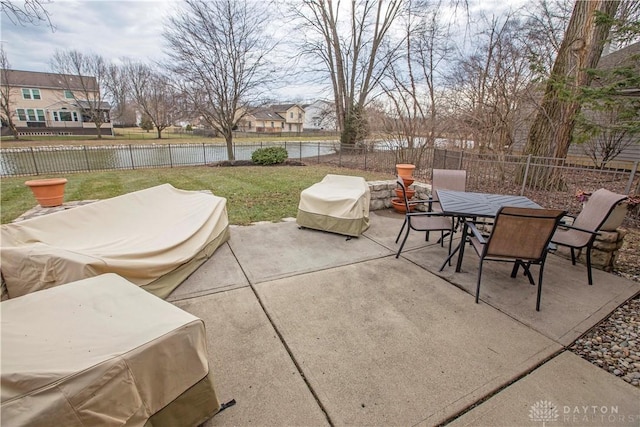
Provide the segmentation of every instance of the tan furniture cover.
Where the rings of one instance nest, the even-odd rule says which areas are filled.
[[[226,199],[202,192],[179,190],[168,184],[162,185],[16,223],[1,225],[0,257],[2,273],[6,283],[9,297],[13,298],[36,291],[109,272],[115,273],[164,299],[218,248],[229,236]]]
[[[2,425],[11,426],[142,426],[156,413],[180,398],[188,390],[208,377],[209,371],[207,359],[204,324],[200,319],[154,296],[114,274],[106,274],[1,302],[0,307],[2,314],[2,336],[0,391]],[[196,425],[217,412],[220,406],[211,384],[206,399],[191,401],[191,413],[198,413],[197,419],[181,420],[177,425]]]
[[[302,191],[298,208],[297,221],[298,225],[313,229],[328,231],[351,236],[358,236],[368,229],[369,221],[370,190],[366,181],[361,177],[327,174],[322,181]]]

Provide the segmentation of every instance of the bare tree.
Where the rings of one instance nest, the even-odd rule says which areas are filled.
[[[527,41],[525,48],[530,58],[531,64],[537,73],[537,78],[548,78],[561,45],[565,29],[569,21],[571,13],[570,3],[565,0],[538,0],[532,5],[527,5],[523,10],[525,14],[523,28],[523,33]]]
[[[151,122],[157,131],[158,139],[162,139],[162,131],[172,125],[178,118],[179,113],[176,92],[168,77],[154,70],[147,65],[139,63],[128,63],[125,67],[125,73],[126,79],[129,83],[131,96],[141,111]]]
[[[233,144],[233,130],[250,109],[257,104],[273,78],[273,71],[269,67],[268,56],[275,47],[274,41],[264,32],[269,21],[268,6],[247,0],[219,0],[212,2],[200,0],[185,0],[186,9],[171,17],[163,33],[168,46],[167,53],[171,60],[169,67],[175,74],[182,93],[193,114],[200,117],[215,130],[224,136],[229,160],[234,161]]]
[[[107,67],[106,78],[103,80],[110,99],[112,108],[111,111],[111,119],[120,123],[131,123],[136,121],[132,120],[128,116],[130,112],[129,91],[129,83],[123,66],[115,64],[108,64]]]
[[[526,39],[521,39],[519,35],[523,33],[521,22],[517,17],[510,13],[502,17],[483,18],[481,31],[474,39],[473,47],[476,51],[461,58],[450,80],[455,83],[455,93],[459,95],[453,100],[458,115],[466,127],[479,151],[509,152],[515,141],[515,133],[521,124],[522,116],[518,113],[526,99],[526,90],[536,73],[526,49]]]
[[[0,117],[2,121],[2,126],[6,125],[10,130],[16,140],[19,139],[19,134],[13,119],[13,106],[11,101],[12,89],[10,85],[10,70],[11,66],[5,51],[0,43]]]
[[[341,144],[346,145],[353,145],[363,140],[367,131],[364,109],[371,93],[379,84],[384,72],[392,61],[398,45],[386,44],[390,37],[390,29],[402,10],[403,0],[353,0],[347,5],[331,0],[303,0],[294,5],[293,13],[299,22],[299,32],[304,38],[301,48],[302,55],[314,62],[321,64],[325,74],[330,78],[335,103],[338,126],[341,131]]]
[[[600,19],[598,14],[614,18],[619,4],[619,0],[577,0],[547,84],[541,106],[530,129],[525,152],[537,156],[565,158],[567,154],[580,105],[578,98],[580,88],[588,86],[592,78],[586,69],[595,68],[600,57],[611,26],[611,21]]]
[[[19,24],[23,25],[28,24],[38,25],[44,23],[50,27],[52,31],[56,30],[51,21],[49,13],[44,6],[53,2],[49,0],[24,0],[21,6],[18,2],[10,0],[0,0],[0,11],[5,14],[10,21],[15,24]]]
[[[439,4],[427,8],[420,2],[408,1],[406,19],[401,20],[404,32],[404,44],[398,51],[398,58],[404,59],[396,61],[388,66],[381,84],[387,103],[387,114],[383,116],[385,141],[395,153],[397,162],[419,164],[426,149],[433,146],[442,129],[442,123],[438,118],[440,98],[437,86],[439,69],[450,48],[446,30],[439,16]]]
[[[76,104],[82,111],[83,121],[89,121],[95,124],[98,138],[102,138],[101,126],[110,121],[108,113],[111,106],[106,102],[108,67],[103,58],[95,54],[86,54],[76,51],[56,51],[51,62],[53,70],[59,74],[65,89],[71,93]]]

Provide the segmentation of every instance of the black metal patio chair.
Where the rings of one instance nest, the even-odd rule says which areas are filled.
[[[397,185],[401,190],[405,207],[405,218],[395,242],[398,243],[401,235],[406,230],[401,244],[395,258],[398,258],[405,244],[411,230],[422,232],[426,232],[425,241],[429,238],[429,232],[434,231],[441,231],[441,236],[438,242],[444,247],[444,239],[449,235],[449,245],[448,250],[451,251],[452,238],[454,231],[454,222],[453,218],[440,212],[418,211],[413,211],[418,204],[428,204],[430,200],[409,200],[407,196],[407,190],[402,177],[398,176]]]
[[[502,207],[498,212],[488,237],[484,237],[472,221],[467,221],[466,225],[471,230],[470,243],[480,257],[475,300],[478,304],[483,265],[485,261],[514,262],[511,277],[515,278],[520,267],[524,268],[524,273],[528,278],[531,285],[535,285],[530,269],[530,265],[539,265],[538,284],[536,306],[536,310],[540,311],[540,304],[544,265],[552,235],[566,212],[562,210],[509,207]]]
[[[609,216],[618,203],[627,198],[627,196],[615,193],[605,189],[599,189],[593,193],[585,204],[581,212],[575,217],[572,225],[566,225],[562,224],[556,231],[551,240],[553,244],[570,247],[572,264],[576,265],[576,259],[575,250],[584,248],[586,251],[586,260],[588,279],[588,284],[593,285],[591,262],[591,251],[596,237]]]

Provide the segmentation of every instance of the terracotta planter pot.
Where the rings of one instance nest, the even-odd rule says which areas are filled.
[[[408,188],[407,187],[406,192],[407,198],[410,199],[414,197],[416,191],[412,189]],[[395,189],[396,197],[402,200],[403,196],[402,190],[401,188],[397,188]]]
[[[52,178],[50,179],[39,179],[27,181],[26,180],[25,185],[29,186],[41,207],[53,207],[62,205],[64,200],[64,194],[65,184],[67,183],[67,179],[63,178]]]
[[[396,212],[402,213],[406,213],[406,207],[403,199],[399,198],[392,198],[391,202],[393,207]],[[410,208],[410,212],[413,212],[415,210],[415,206],[410,205],[409,208]]]
[[[407,190],[409,186],[412,185],[415,180],[413,177],[409,177],[401,176],[402,179],[404,183],[406,189],[407,187]]]
[[[409,178],[413,176],[413,173],[415,169],[415,165],[411,164],[396,164],[396,170],[398,175],[404,178],[406,177]]]

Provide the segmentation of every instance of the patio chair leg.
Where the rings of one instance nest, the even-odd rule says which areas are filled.
[[[532,276],[530,271],[530,267],[531,263],[522,263],[522,264],[524,271],[524,275],[526,275],[531,285],[535,286],[535,283]]]
[[[479,265],[479,269],[477,281],[476,292],[475,302],[478,303],[479,303],[479,295],[481,282],[482,268],[483,263],[483,259],[481,257]]]
[[[411,228],[412,227],[408,226],[406,232],[399,249],[396,255],[396,258],[399,258],[399,256],[405,244],[409,234]]]
[[[593,285],[592,273],[591,264],[591,248],[590,246],[586,248],[586,255],[588,274],[588,283],[589,285]]]
[[[544,259],[543,261],[540,265],[539,277],[538,284],[537,296],[536,307],[536,311],[540,311],[541,294],[542,288],[543,273],[544,265]]]
[[[514,263],[514,265],[511,274],[510,278],[515,278],[519,269],[520,263],[517,259]]]
[[[404,230],[404,229],[407,224],[407,218],[405,217],[403,224],[400,231],[399,232],[395,241],[396,245],[397,244],[399,239],[401,235]]]
[[[570,253],[571,251],[571,255],[572,265],[576,265],[576,260],[574,248],[571,248]]]
[[[449,239],[448,254],[450,255],[452,250],[452,241],[454,232],[453,231],[453,225],[452,228],[449,233]],[[451,266],[451,257],[449,256],[447,259],[448,265]]]

